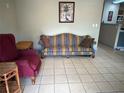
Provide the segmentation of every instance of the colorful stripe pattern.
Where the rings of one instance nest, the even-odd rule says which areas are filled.
[[[72,34],[68,33],[64,33],[62,34],[61,34],[53,36],[48,36],[50,39],[50,48],[45,48],[44,51],[44,55],[91,55],[93,54],[92,49],[93,48],[85,48],[79,47],[80,42],[83,40],[84,36],[79,36]]]

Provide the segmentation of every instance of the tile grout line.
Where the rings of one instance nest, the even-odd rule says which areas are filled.
[[[112,72],[108,70],[110,72],[106,74],[111,74],[114,78],[118,80],[119,81],[109,81],[105,79],[107,83],[110,83],[108,84],[112,87],[113,91],[114,92],[118,92],[114,90],[114,88],[110,82],[120,82],[121,84],[121,81],[117,79],[114,75],[114,73],[112,73]],[[103,75],[104,73],[102,75],[101,71],[100,74],[104,77]],[[110,68],[108,67],[103,67],[106,68]],[[97,68],[96,65],[95,67]],[[115,67],[115,66],[114,65],[114,67]],[[116,73],[115,72],[115,74],[116,74]],[[117,72],[117,74],[118,74],[118,73]],[[123,85],[124,85],[124,84],[123,83]]]
[[[124,84],[121,83],[120,79],[119,81],[113,74],[115,73],[111,73],[114,78],[118,80],[118,81],[111,81],[113,82],[118,82],[122,84],[123,85],[124,85]],[[108,81],[111,86],[112,86],[113,90],[114,90],[114,89],[111,83],[110,82],[110,81]],[[120,92],[124,92],[124,91],[118,91]],[[117,90],[116,92],[118,92]]]
[[[55,93],[55,56],[54,59],[54,63],[53,66],[54,64],[53,70],[54,68],[53,72],[54,70],[54,93]]]
[[[72,60],[71,61],[75,69],[75,71],[76,71],[79,78],[82,86],[85,92],[86,93],[87,93],[86,89],[85,89],[82,81],[78,72],[77,71],[75,66]],[[80,59],[79,58],[79,60],[80,60]]]
[[[106,82],[111,86],[112,90],[112,92],[117,92],[115,91],[114,90],[114,89],[110,82],[109,81],[104,78],[103,74],[105,73],[102,74],[97,68],[91,61],[92,60],[89,60],[95,67],[100,74],[102,77],[103,75],[103,77],[105,80],[105,82]],[[112,72],[108,71],[111,72],[106,74],[112,74],[114,76]],[[94,81],[97,87],[99,88],[95,81]],[[108,67],[103,67],[106,68]],[[104,82],[103,80],[102,82]],[[92,78],[92,75],[91,76]],[[93,80],[94,80],[94,79],[93,78]],[[118,79],[117,78],[117,80],[118,80]],[[101,90],[100,89],[100,91],[101,91]]]
[[[68,84],[69,89],[70,93],[71,93],[70,83],[69,83],[69,80],[67,75],[68,75],[66,70],[66,66],[65,66],[64,61],[62,62],[64,67],[65,67],[63,68],[65,71],[64,72],[65,72],[65,75],[67,80],[67,84]],[[78,73],[78,71],[77,71],[76,66],[74,65],[73,59],[70,58],[69,60],[71,60],[72,63],[73,64],[74,68],[77,73],[76,73],[78,76],[81,82],[82,82],[82,85],[83,85],[83,83],[80,77],[79,77],[81,74]],[[112,82],[120,82],[121,84],[122,80],[119,80],[118,78],[116,78],[116,76],[114,74],[118,74],[118,73],[113,73],[109,71],[110,73],[107,73],[107,74],[111,74],[113,77],[116,78],[118,81],[112,81]],[[56,83],[55,83],[55,62],[54,62],[53,72],[54,72],[53,76],[54,76],[54,83],[53,84],[54,84],[54,93],[55,93],[55,85]],[[92,76],[93,74],[90,73],[87,71],[88,73],[91,77],[92,78],[96,86],[97,86],[98,89],[100,90],[97,84],[96,84],[97,83],[97,81],[94,81],[94,78]],[[98,69],[96,66],[95,67],[97,71],[101,73],[97,73],[103,76],[103,78],[105,78],[103,75],[104,73],[102,73]],[[113,89],[112,84],[110,83],[111,81],[108,81],[106,78],[105,81],[102,82],[108,82],[109,84],[112,88]],[[35,85],[47,85],[47,84],[35,84]],[[123,91],[116,91],[116,90],[112,92],[123,92]],[[40,81],[42,80],[43,75],[40,76],[41,77]],[[25,87],[27,86],[25,84],[23,90],[24,91]],[[39,88],[38,88],[38,93],[40,89],[40,86],[39,86]],[[87,70],[86,67],[84,66],[86,71]],[[75,60],[80,60],[81,58]],[[64,83],[59,83],[59,84],[64,84]],[[89,61],[93,61],[88,59]],[[55,58],[54,58],[54,61],[55,61]],[[92,65],[95,65],[92,63]],[[122,74],[122,73],[119,73],[119,74]],[[98,82],[101,82],[101,81],[98,81]],[[100,93],[103,93],[103,92],[100,92]],[[45,69],[43,68],[43,70]],[[49,86],[50,84],[48,84]],[[124,84],[122,83],[124,85]],[[83,87],[85,87],[83,86]],[[83,64],[82,64],[83,65]],[[106,73],[105,73],[106,74]],[[84,88],[85,89],[85,88]]]
[[[89,72],[85,66],[84,67],[87,71],[90,76],[93,80],[96,86],[99,90],[101,93],[101,90],[96,83]],[[88,59],[88,63],[89,61],[91,63],[90,59]],[[92,64],[93,64],[93,63],[92,62]],[[83,82],[82,81],[82,83],[83,83]]]
[[[115,92],[113,87],[112,86],[109,82],[109,80],[108,82],[99,70],[98,70],[96,66],[92,63],[100,74],[105,80],[105,82],[106,82],[111,86],[112,90],[111,92]],[[97,84],[96,83],[98,83],[94,81],[96,85],[96,86],[100,89]],[[110,74],[113,74],[110,72],[109,70]],[[103,80],[102,82],[104,82]],[[90,61],[91,63],[91,60]],[[91,77],[92,77],[92,76],[91,75]],[[93,80],[94,80],[94,79],[93,78]],[[100,90],[100,91],[101,91],[102,90]]]
[[[113,93],[114,89],[110,83],[110,82],[106,80],[104,76],[102,74],[97,68],[91,61],[92,60],[89,60],[95,67],[100,74],[105,80],[105,82],[106,82],[111,86],[112,90]],[[94,81],[97,87],[99,88],[95,81]],[[112,74],[110,71],[109,72]],[[91,76],[92,78],[92,75]],[[94,79],[93,78],[93,80],[94,80]]]
[[[69,80],[68,79],[66,70],[64,62],[65,58],[63,58],[63,64],[65,72],[66,77],[69,90],[69,93],[71,93],[71,89],[69,84]]]
[[[43,66],[41,66],[43,71],[42,72],[40,77],[41,77],[39,86],[38,91],[38,93],[40,93],[40,88],[42,84],[41,85],[42,81],[41,83],[43,76],[44,67],[46,60],[43,60],[42,65]]]

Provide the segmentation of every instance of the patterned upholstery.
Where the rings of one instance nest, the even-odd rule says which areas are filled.
[[[50,39],[50,43],[49,41],[51,47],[52,46],[67,46],[65,47],[72,46],[76,46],[80,44],[80,41],[85,37],[81,36],[79,36],[72,34],[68,33],[65,33],[61,34],[53,36],[48,36]]]
[[[93,50],[91,46],[91,48],[83,48],[79,46],[80,42],[84,39],[84,36],[78,36],[73,34],[67,33],[64,33],[60,34],[52,36],[46,36],[50,38],[50,41],[47,43],[50,43],[50,47],[49,48],[45,48],[44,51],[44,55],[91,55],[93,54]]]

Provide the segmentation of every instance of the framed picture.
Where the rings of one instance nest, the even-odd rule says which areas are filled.
[[[75,2],[59,2],[59,23],[73,23],[74,21],[74,16],[75,6]]]
[[[113,11],[109,11],[108,14],[108,21],[112,21],[113,15]]]

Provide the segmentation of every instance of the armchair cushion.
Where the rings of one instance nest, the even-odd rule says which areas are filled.
[[[17,51],[15,43],[15,37],[11,34],[0,34],[0,61],[10,61],[17,58]]]

